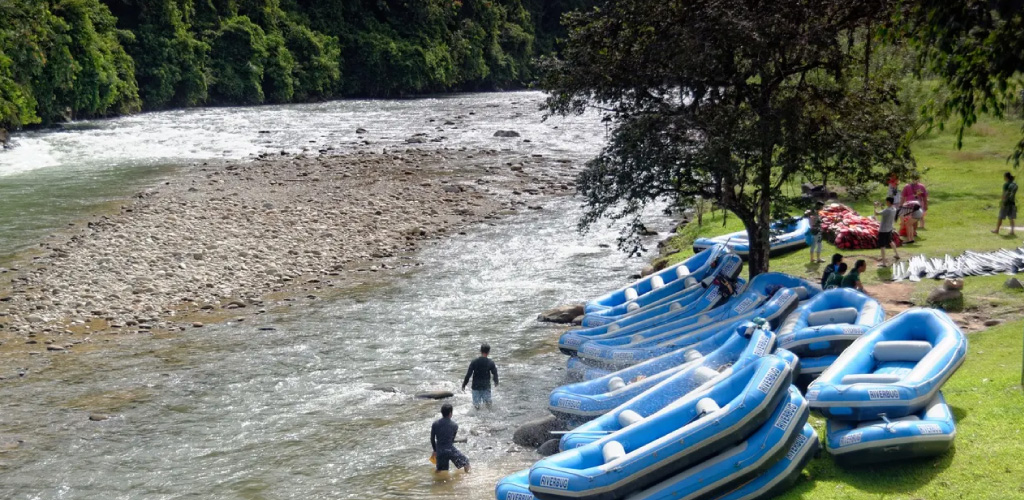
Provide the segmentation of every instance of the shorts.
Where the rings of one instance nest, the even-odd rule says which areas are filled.
[[[890,232],[880,232],[878,235],[878,248],[888,248],[893,240],[893,234],[890,230]]]
[[[924,210],[920,209],[915,209],[911,214],[912,219],[919,220],[923,219],[925,214]]]
[[[456,469],[463,468],[470,464],[467,457],[454,447],[451,447],[437,452],[436,457],[436,471],[449,471],[449,461],[454,465]]]
[[[1008,218],[1012,220],[1016,219],[1017,212],[1016,205],[1009,205],[1007,206],[1001,206],[999,213],[999,220],[1001,221],[1004,219]]]
[[[811,235],[811,240],[809,243],[810,248],[812,252],[816,252],[820,253],[822,249],[822,234]]]
[[[480,390],[472,389],[472,399],[474,407],[479,408],[481,404],[486,403],[484,404],[490,405],[492,401],[491,396],[491,389],[484,389]]]

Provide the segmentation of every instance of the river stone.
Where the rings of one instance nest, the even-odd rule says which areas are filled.
[[[962,290],[964,286],[963,280],[959,279],[955,279],[951,278],[944,281],[943,288],[946,290]]]
[[[1010,277],[1005,281],[1004,286],[1010,289],[1024,289],[1024,285],[1019,279],[1014,277]]]
[[[454,393],[450,391],[440,390],[434,391],[429,391],[417,393],[415,397],[419,399],[433,399],[435,400],[446,399],[454,396]]]
[[[947,311],[958,311],[963,309],[963,295],[961,291],[957,290],[947,290],[943,288],[936,288],[930,292],[927,301],[930,304],[939,307]]]
[[[90,421],[104,421],[110,418],[110,416],[105,414],[97,413],[93,413],[88,416]]]
[[[564,430],[564,424],[553,415],[547,417],[529,422],[524,424],[514,431],[513,438],[513,442],[521,446],[527,446],[535,448],[540,446],[547,441],[558,436],[551,433],[554,431]]]
[[[651,265],[647,265],[642,268],[641,273],[640,273],[642,277],[646,277],[654,273],[655,271],[654,267]]]
[[[984,326],[989,327],[1000,325],[1001,321],[997,319],[989,319],[984,322]]]
[[[560,439],[555,438],[547,441],[542,444],[537,450],[540,455],[546,457],[555,454],[559,452],[559,445]]]
[[[520,133],[510,130],[499,130],[494,133],[493,137],[507,138],[511,138],[520,137]]]
[[[572,320],[571,324],[577,326],[582,325],[583,319],[584,319],[584,315],[579,315]]]
[[[355,132],[358,134],[366,134],[367,132],[367,130],[361,127],[358,127]]]
[[[397,393],[398,389],[392,386],[382,385],[374,385],[370,387],[370,390],[388,393]]]
[[[578,316],[584,314],[584,308],[583,304],[575,304],[573,305],[563,305],[543,312],[538,316],[537,321],[557,323],[570,323]]]

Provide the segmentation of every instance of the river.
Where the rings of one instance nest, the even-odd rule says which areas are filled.
[[[179,335],[136,339],[56,357],[51,367],[16,381],[0,381],[0,498],[25,499],[96,498],[225,498],[492,499],[495,481],[539,458],[530,450],[516,451],[510,439],[516,424],[544,415],[548,391],[564,381],[564,358],[555,347],[560,329],[535,322],[538,311],[557,304],[585,299],[624,282],[644,264],[614,249],[615,228],[601,226],[585,236],[574,232],[579,202],[563,198],[536,210],[476,226],[424,249],[415,257],[425,265],[353,288],[339,298],[288,307],[244,322],[230,322]],[[422,146],[510,149],[580,160],[596,152],[604,138],[600,123],[592,117],[540,120],[540,93],[524,92],[396,101],[344,101],[309,105],[176,111],[85,123],[15,136],[16,149],[0,155],[0,229],[7,235],[0,253],[17,251],[92,209],[194,163],[283,150],[404,147],[407,138],[419,133],[443,139]],[[473,460],[473,473],[437,482],[428,461],[430,422],[438,417],[439,402],[413,399],[414,392],[430,389],[455,390],[455,418],[468,442],[459,446]],[[466,367],[486,340],[502,375],[493,410],[473,411],[468,394],[457,393]],[[497,129],[517,130],[529,142],[492,138]],[[89,421],[90,413],[110,414],[110,420]]]

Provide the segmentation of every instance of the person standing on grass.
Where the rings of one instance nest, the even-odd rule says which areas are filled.
[[[841,288],[843,280],[848,269],[847,263],[839,263],[835,271],[829,277],[823,285],[823,289],[830,289]]]
[[[831,259],[831,264],[826,267],[823,273],[821,280],[821,285],[824,289],[831,275],[835,273],[838,269],[843,260],[843,255],[838,253],[834,253]]]
[[[925,216],[928,210],[928,193],[926,188],[920,181],[920,175],[914,174],[911,179],[911,182],[906,185],[902,191],[902,201],[904,204],[911,201],[915,201],[919,203],[922,211],[913,218],[919,220],[919,225],[920,229],[925,229]],[[918,227],[915,220],[915,232]]]
[[[451,404],[446,403],[441,406],[441,417],[432,424],[430,440],[433,451],[431,458],[436,464],[435,473],[445,472],[449,470],[449,462],[453,463],[456,469],[463,468],[466,473],[470,473],[470,464],[468,459],[453,445],[458,431],[458,424],[451,419],[453,408]]]
[[[499,382],[497,369],[495,363],[489,358],[490,346],[485,343],[480,346],[480,356],[470,363],[462,385],[463,393],[472,376],[472,396],[474,409],[480,410],[481,404],[486,404],[489,409],[492,405],[491,392],[491,376],[496,388]]]
[[[806,211],[804,216],[808,218],[809,226],[809,236],[808,241],[810,249],[810,263],[823,262],[821,258],[822,244],[822,239],[821,220],[819,212],[822,205],[820,202],[816,204],[815,209]]]
[[[866,271],[866,260],[860,259],[856,261],[854,268],[842,279],[842,288],[852,288],[863,293],[866,293],[860,278],[860,274]]]
[[[1009,218],[1009,226],[1010,230],[1009,235],[1015,236],[1016,200],[1017,186],[1015,182],[1015,177],[1009,172],[1004,173],[1004,182],[998,220],[996,228],[992,232],[998,234],[1003,220]]]
[[[898,187],[899,181],[898,176],[894,173],[892,173],[889,178],[888,183],[888,196],[894,198],[894,204],[898,206],[901,202],[900,191]]]
[[[886,266],[886,248],[891,247],[894,253],[894,259],[899,261],[900,257],[896,245],[896,239],[898,236],[894,234],[894,227],[897,211],[894,205],[894,198],[890,196],[886,198],[886,207],[880,211],[878,202],[874,202],[875,214],[880,216],[880,225],[878,237],[878,243],[881,253],[881,261],[880,266]]]

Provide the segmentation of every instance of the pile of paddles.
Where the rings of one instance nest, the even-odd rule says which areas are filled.
[[[883,323],[884,313],[878,302],[849,288],[826,291],[803,279],[777,273],[764,273],[745,283],[738,278],[741,263],[720,244],[684,262],[586,303],[586,326],[564,333],[559,348],[570,356],[568,373],[578,381],[554,389],[548,407],[569,429],[558,439],[558,452],[497,483],[497,500],[562,499],[767,499],[791,487],[820,448],[818,435],[807,421],[810,410],[816,407],[829,415],[828,448],[870,461],[933,453],[940,447],[924,445],[910,434],[936,436],[928,425],[910,428],[911,415],[928,424],[932,405],[948,410],[937,394],[913,393],[938,368],[947,379],[953,371],[941,363],[955,335],[966,348],[964,338],[941,312],[917,309]],[[880,442],[889,434],[884,425],[908,426],[902,441]],[[832,444],[833,432],[862,436],[857,446]],[[868,408],[883,408],[888,412],[904,402],[905,414],[887,413],[880,417]],[[799,388],[819,376],[805,397]],[[889,451],[911,441],[906,453]],[[880,438],[867,438],[880,425]],[[907,321],[916,323],[912,329],[898,326]],[[847,396],[863,393],[866,398],[851,400]],[[854,423],[840,428],[839,421]]]
[[[878,247],[879,221],[872,217],[861,215],[849,207],[838,203],[833,203],[819,211],[822,224],[823,238],[841,249],[870,249]],[[901,242],[898,237],[894,239],[899,246]]]

